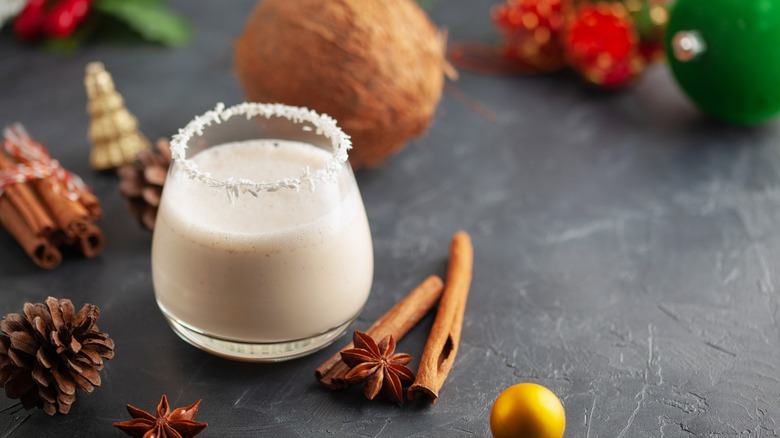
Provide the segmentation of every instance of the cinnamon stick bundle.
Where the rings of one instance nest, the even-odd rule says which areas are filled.
[[[392,335],[397,342],[430,311],[441,296],[443,285],[441,278],[433,274],[425,280],[375,322],[366,332],[371,338],[382,339],[388,335]],[[315,370],[315,376],[318,381],[330,389],[339,389],[347,386],[344,378],[350,369],[342,360],[340,352],[338,352]],[[341,350],[353,348],[352,342]]]
[[[64,232],[68,242],[73,243],[87,232],[87,225],[91,219],[88,211],[79,201],[75,201],[63,195],[65,189],[61,183],[57,181],[51,176],[45,179],[32,181],[32,184],[50,212],[55,219],[60,229]]]
[[[32,234],[38,237],[49,237],[56,230],[56,225],[50,216],[38,201],[37,196],[31,187],[26,184],[18,183],[7,186],[3,190],[3,197],[13,206],[20,217],[28,226]],[[13,172],[17,167],[18,162],[1,150],[0,151],[0,171],[7,172]]]
[[[34,262],[40,266],[47,269],[55,267],[61,262],[61,247],[66,246],[76,246],[86,257],[94,257],[100,252],[104,244],[104,237],[101,230],[92,222],[102,215],[98,199],[78,178],[65,170],[55,160],[51,160],[43,146],[32,140],[21,125],[15,124],[5,129],[4,150],[0,149],[0,225],[10,232]],[[65,180],[71,181],[69,185],[65,185]]]
[[[415,381],[408,390],[407,395],[409,399],[421,394],[427,397],[433,403],[437,400],[438,393],[449,373],[458,350],[466,304],[471,283],[473,264],[473,248],[470,237],[465,231],[459,231],[454,237],[451,246],[451,253],[446,283],[441,299],[435,320],[423,352]]]
[[[55,267],[61,263],[62,257],[61,252],[49,240],[36,234],[30,227],[28,222],[11,202],[4,196],[0,198],[0,225],[8,231],[18,242],[33,261],[41,267],[49,269]]]

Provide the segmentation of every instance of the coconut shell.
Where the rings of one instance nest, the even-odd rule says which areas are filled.
[[[344,131],[352,137],[354,147],[350,154],[350,160],[354,168],[377,166],[387,157],[429,126],[443,88],[443,73],[454,74],[445,57],[445,38],[414,0],[262,0],[254,10],[236,44],[235,70],[249,100],[307,107],[335,118]]]

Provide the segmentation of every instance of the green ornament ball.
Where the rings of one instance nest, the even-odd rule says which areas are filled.
[[[665,37],[665,46],[668,60],[676,80],[684,91],[701,110],[715,118],[738,124],[753,124],[765,121],[780,113],[780,0],[677,0],[671,11]]]

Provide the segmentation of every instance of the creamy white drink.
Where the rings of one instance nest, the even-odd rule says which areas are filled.
[[[158,303],[167,316],[184,326],[213,338],[250,343],[270,343],[292,341],[319,335],[342,325],[356,317],[367,300],[373,276],[373,255],[370,231],[359,190],[353,180],[345,182],[341,176],[332,182],[319,182],[312,191],[307,185],[298,190],[283,188],[273,192],[244,193],[231,200],[223,188],[213,188],[202,182],[182,177],[176,184],[166,185],[155,227],[152,252],[153,282]],[[300,175],[307,167],[313,170],[323,168],[331,154],[310,144],[279,140],[250,140],[209,147],[191,158],[201,171],[219,179],[277,180]]]

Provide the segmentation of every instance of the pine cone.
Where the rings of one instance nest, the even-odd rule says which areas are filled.
[[[0,377],[0,387],[5,388],[7,397],[20,399],[25,409],[40,407],[51,416],[58,412],[66,415],[75,399],[75,391],[77,387],[88,393],[101,384],[99,372],[104,368],[103,359],[112,359],[114,343],[107,334],[99,332],[96,323],[100,310],[92,304],[85,304],[77,314],[71,300],[48,297],[44,303],[25,303],[22,314],[10,313],[0,323]]]
[[[121,166],[117,169],[120,179],[119,191],[127,200],[128,208],[146,229],[153,230],[163,187],[171,161],[171,154],[169,140],[162,138],[156,142],[154,150],[145,150],[140,152],[135,163]]]

